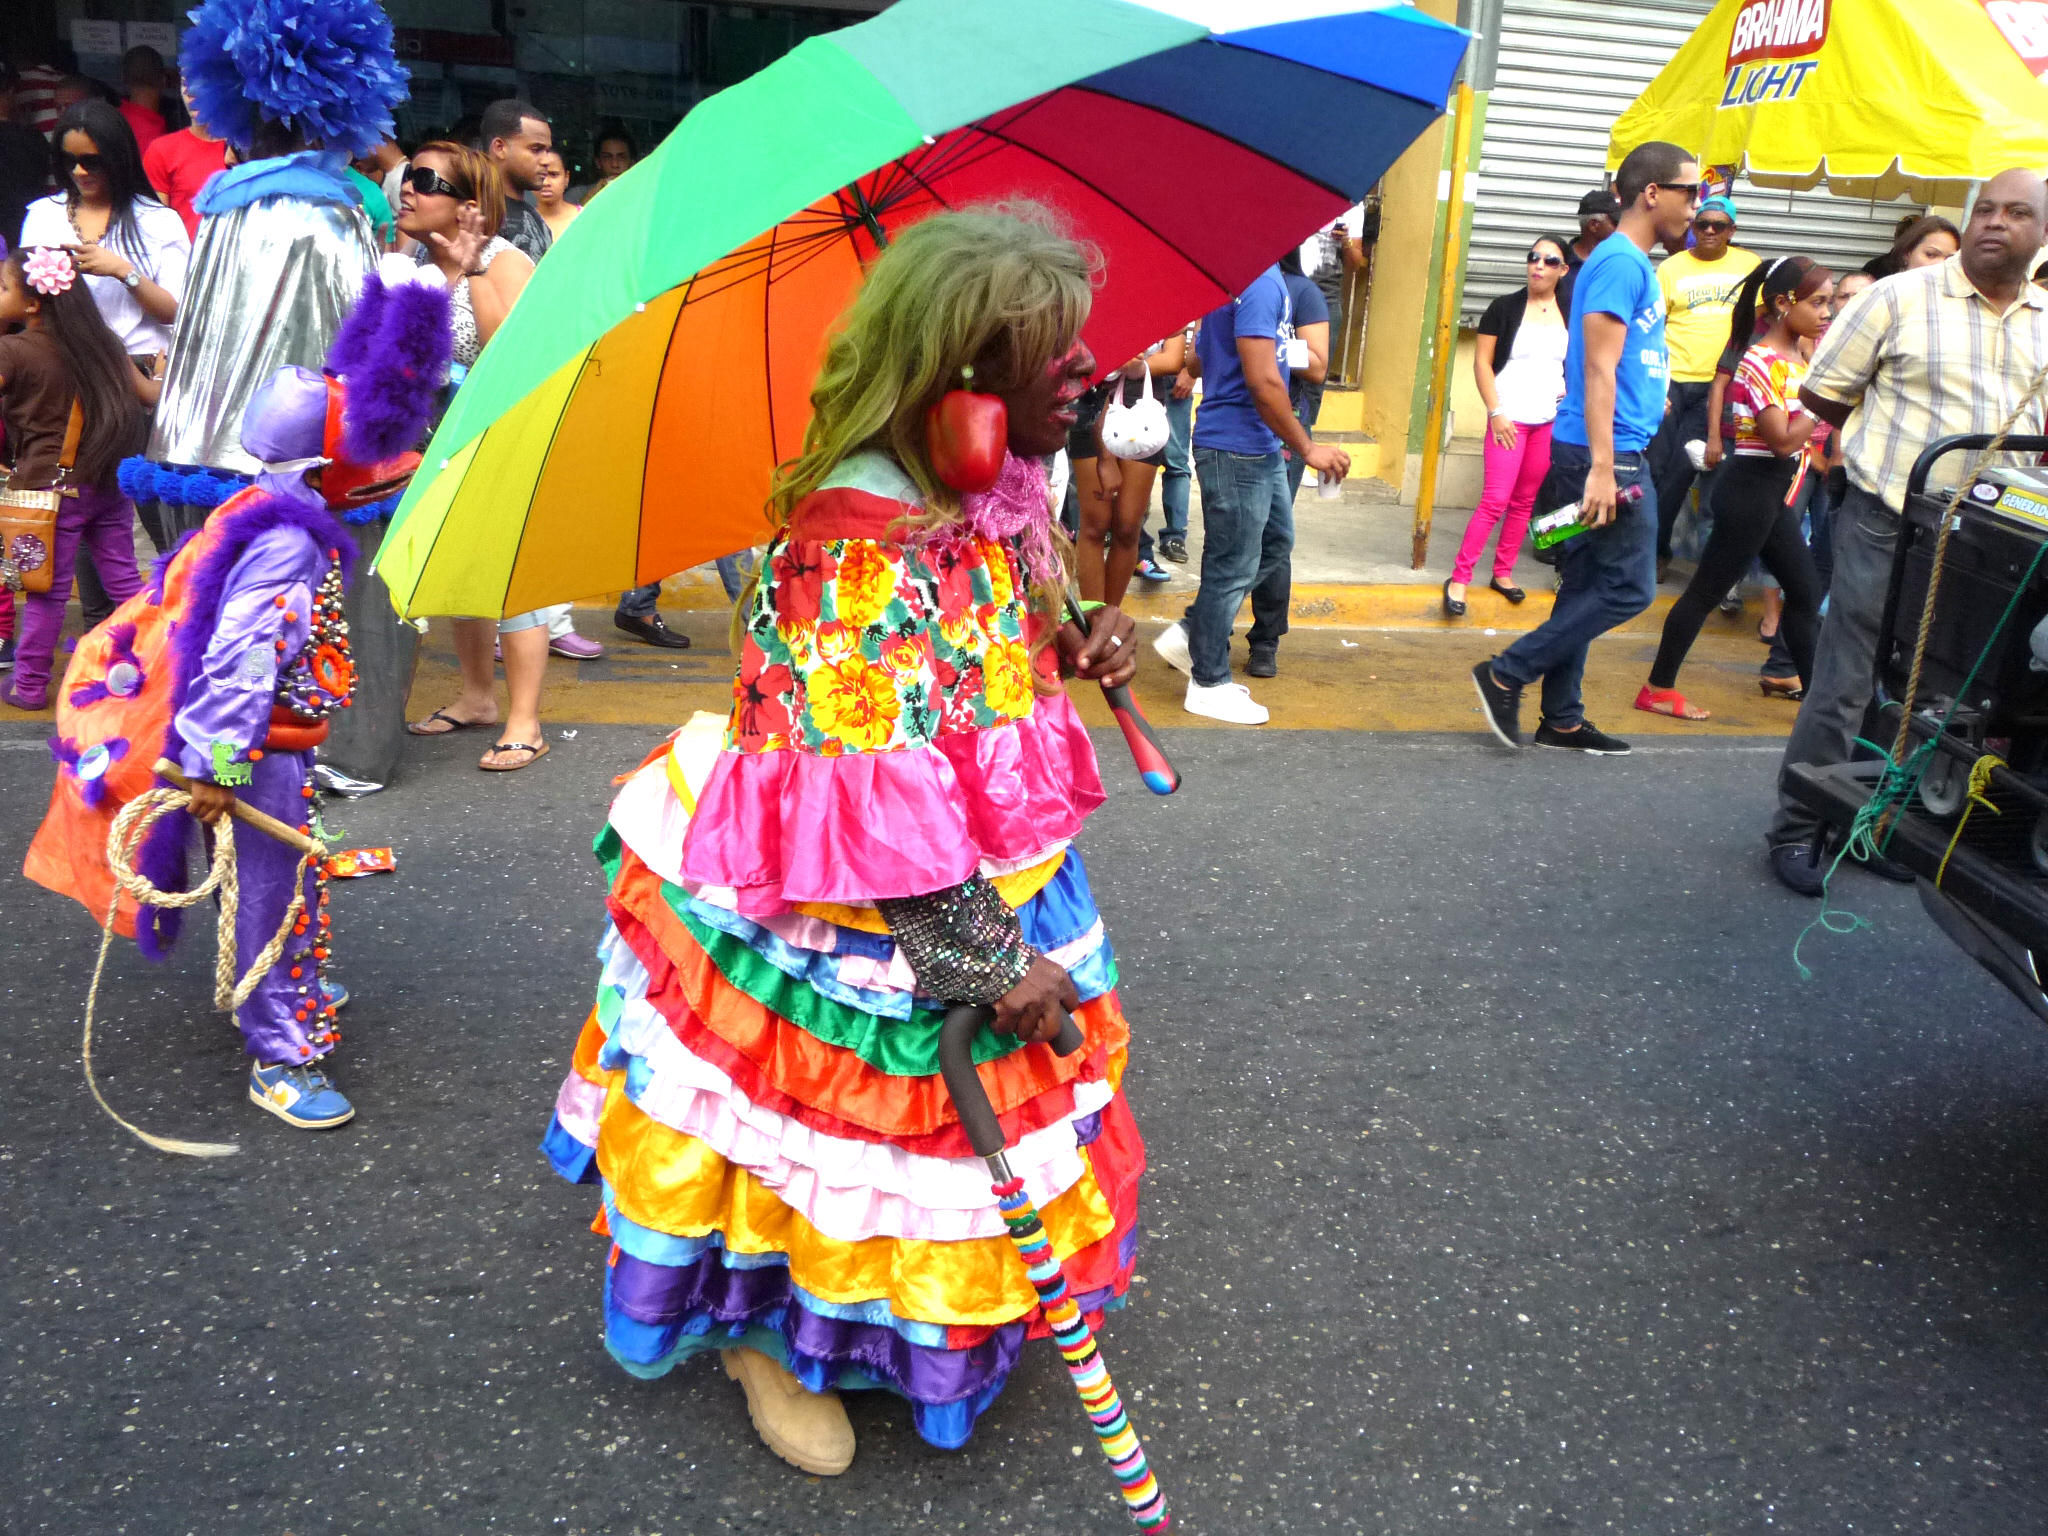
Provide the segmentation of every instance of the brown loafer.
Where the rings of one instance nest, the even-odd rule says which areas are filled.
[[[812,1393],[776,1361],[753,1349],[742,1347],[720,1351],[726,1373],[743,1387],[752,1423],[766,1446],[779,1457],[811,1475],[832,1476],[846,1472],[855,1454],[855,1437],[837,1393]]]

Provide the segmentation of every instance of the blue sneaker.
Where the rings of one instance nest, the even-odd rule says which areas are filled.
[[[252,1064],[249,1091],[249,1100],[296,1128],[316,1130],[338,1127],[353,1118],[355,1111],[317,1060],[303,1065],[281,1064],[274,1065]]]
[[[325,1005],[338,1011],[347,1006],[351,995],[346,987],[336,982],[323,981],[321,984]]]

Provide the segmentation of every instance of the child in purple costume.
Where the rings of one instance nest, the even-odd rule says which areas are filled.
[[[343,574],[356,554],[353,543],[316,488],[329,403],[328,380],[308,370],[287,367],[261,386],[243,421],[243,442],[265,465],[254,485],[211,515],[210,541],[191,576],[195,609],[214,613],[213,624],[178,647],[183,689],[169,741],[193,786],[193,814],[213,822],[236,797],[291,827],[311,830],[313,749],[330,711],[348,705],[351,676],[342,606]],[[277,931],[298,881],[305,908],[279,959],[236,1012],[253,1064],[250,1098],[293,1125],[316,1129],[344,1123],[354,1111],[318,1063],[340,1039],[332,1021],[342,994],[323,980],[329,939],[323,874],[282,842],[246,831],[236,838],[241,899],[237,914],[237,959],[242,975]]]

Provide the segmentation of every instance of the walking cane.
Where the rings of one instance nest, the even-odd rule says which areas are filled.
[[[1037,1210],[1006,1162],[1004,1133],[976,1073],[971,1052],[972,1038],[994,1015],[987,1006],[964,1004],[949,1009],[941,1028],[939,1052],[942,1075],[973,1150],[985,1159],[1008,1232],[1023,1262],[1045,1317],[1135,1524],[1145,1532],[1166,1532],[1171,1525],[1165,1497],[1152,1473],[1142,1445],[1127,1416],[1092,1331],[1075,1300]],[[1051,1046],[1058,1055],[1070,1055],[1084,1045],[1083,1035],[1068,1017]]]
[[[1131,695],[1128,685],[1108,685],[1102,684],[1103,695],[1125,739],[1144,782],[1156,795],[1171,795],[1181,786],[1180,775],[1166,756],[1149,722]],[[1068,616],[1085,636],[1090,628],[1086,616],[1071,592],[1066,592],[1065,599]]]

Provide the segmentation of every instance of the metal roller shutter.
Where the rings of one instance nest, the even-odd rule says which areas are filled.
[[[1607,141],[1612,124],[1663,67],[1712,7],[1708,0],[1632,0],[1505,0],[1497,75],[1488,104],[1462,310],[1471,324],[1491,299],[1523,284],[1528,241],[1537,233],[1576,234],[1578,198],[1604,182]],[[1923,210],[1913,202],[1867,203],[1816,192],[1791,193],[1755,188],[1739,177],[1734,193],[1741,213],[1739,243],[1764,255],[1808,254],[1842,271],[1855,268],[1888,246],[1898,217]]]

